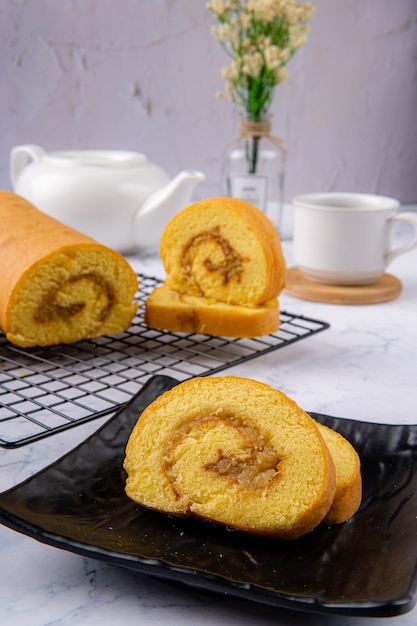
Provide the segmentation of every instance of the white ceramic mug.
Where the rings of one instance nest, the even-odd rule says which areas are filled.
[[[294,219],[294,262],[307,278],[315,282],[343,285],[362,285],[375,283],[394,258],[417,246],[417,214],[406,212],[398,213],[400,203],[392,198],[377,195],[354,193],[316,193],[297,196],[293,200],[295,212]],[[410,223],[414,231],[410,240],[404,245],[393,247],[392,241],[393,229],[399,221]]]

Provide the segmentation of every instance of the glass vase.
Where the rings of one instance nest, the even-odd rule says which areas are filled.
[[[285,165],[285,158],[286,150],[281,140],[271,134],[271,124],[269,120],[259,121],[241,120],[238,137],[226,147],[223,162],[223,177],[227,195],[231,197],[240,198],[252,203],[266,214],[279,232],[281,227],[282,213],[284,199]]]

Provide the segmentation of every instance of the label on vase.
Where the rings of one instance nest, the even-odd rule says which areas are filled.
[[[264,212],[266,212],[267,188],[267,178],[263,176],[253,175],[230,174],[230,196],[244,200],[251,203]]]

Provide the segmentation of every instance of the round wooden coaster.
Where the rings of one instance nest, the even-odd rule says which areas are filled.
[[[396,298],[401,292],[402,288],[402,284],[400,280],[392,275],[385,273],[373,284],[360,286],[342,286],[322,284],[307,279],[304,275],[296,266],[287,270],[287,280],[285,290],[289,295],[302,299],[325,303],[336,304],[371,304],[385,302]]]

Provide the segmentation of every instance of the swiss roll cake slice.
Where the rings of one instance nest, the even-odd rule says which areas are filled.
[[[192,204],[175,215],[165,228],[160,243],[160,253],[167,274],[166,283],[171,288],[188,295],[201,296],[214,299],[225,303],[246,306],[260,304],[277,297],[285,285],[286,267],[278,234],[270,220],[258,209],[250,203],[234,198],[210,198]]]
[[[334,462],[315,421],[285,394],[261,382],[241,377],[227,376],[195,378],[181,383],[155,400],[140,416],[127,443],[124,466],[127,473],[126,492],[131,499],[144,506],[178,516],[195,516],[247,532],[287,540],[294,539],[312,530],[324,519],[334,499],[336,484]]]

